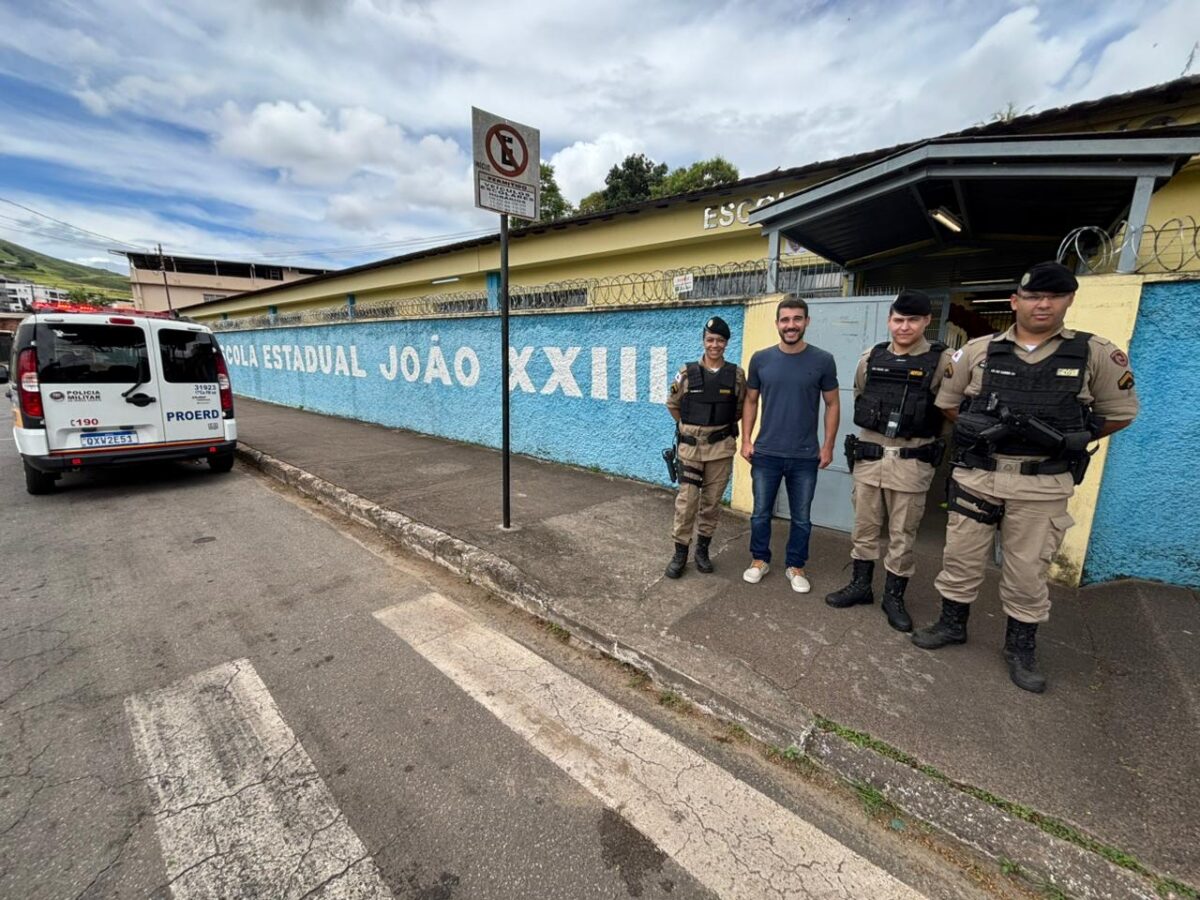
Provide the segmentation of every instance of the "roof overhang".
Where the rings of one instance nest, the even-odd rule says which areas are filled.
[[[852,270],[866,270],[897,259],[974,248],[1042,249],[1057,244],[1071,229],[1088,224],[1110,229],[1126,217],[1138,180],[1150,180],[1156,188],[1172,177],[1183,163],[1200,153],[1200,128],[1175,128],[1141,132],[932,140],[753,211],[750,221]],[[958,230],[937,221],[931,213],[945,211]]]

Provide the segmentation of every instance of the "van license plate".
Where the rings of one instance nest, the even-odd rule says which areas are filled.
[[[85,433],[81,435],[81,447],[99,447],[138,444],[138,437],[135,431],[114,431],[110,432],[103,432]]]

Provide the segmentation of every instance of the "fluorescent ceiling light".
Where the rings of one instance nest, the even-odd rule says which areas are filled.
[[[443,284],[457,282],[461,279],[457,276],[451,276],[453,277],[448,277],[432,280],[430,284]]]
[[[1010,279],[987,279],[983,280],[979,280],[965,281],[961,282],[961,286],[988,285],[1003,285],[1001,286],[1016,284]]]
[[[973,305],[990,304],[1009,303],[1011,298],[996,298],[994,299],[971,300]]]
[[[960,233],[963,229],[963,225],[957,218],[944,207],[940,207],[936,209],[928,211],[929,216],[942,225],[954,233]]]

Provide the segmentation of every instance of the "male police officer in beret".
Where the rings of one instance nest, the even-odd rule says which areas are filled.
[[[679,488],[676,500],[673,533],[675,552],[665,572],[666,577],[680,578],[686,564],[694,526],[697,534],[695,557],[696,568],[704,574],[714,570],[709,555],[710,542],[716,526],[722,498],[731,475],[738,433],[737,424],[745,394],[745,375],[741,368],[724,360],[724,352],[731,334],[728,323],[715,316],[706,321],[703,331],[703,356],[699,361],[683,366],[672,383],[666,405],[677,424],[679,471]]]
[[[966,641],[968,615],[982,582],[996,527],[1001,530],[1003,549],[1000,596],[1008,620],[1004,651],[1012,681],[1023,690],[1041,693],[1047,682],[1034,663],[1037,626],[1048,619],[1050,606],[1045,575],[1072,521],[1067,512],[1068,499],[1085,474],[1091,443],[1130,425],[1139,408],[1127,354],[1102,337],[1062,327],[1079,283],[1070,271],[1055,261],[1033,265],[1010,299],[1016,323],[1003,333],[974,339],[952,355],[935,402],[954,423],[954,469],[948,492],[949,513],[943,567],[934,584],[943,599],[940,619],[912,636],[913,643],[928,650]]]
[[[912,631],[912,620],[905,608],[904,597],[907,584],[915,569],[913,547],[934,473],[945,448],[940,436],[946,421],[934,402],[949,355],[943,343],[931,343],[924,337],[931,318],[930,297],[916,290],[903,290],[891,306],[887,325],[892,338],[865,351],[859,359],[854,381],[854,421],[861,429],[859,436],[849,435],[846,442],[847,462],[853,474],[855,515],[851,554],[853,572],[850,584],[826,597],[826,603],[837,608],[873,603],[872,579],[876,560],[881,557],[881,539],[886,515],[887,527],[886,574],[882,606],[891,627],[902,632]]]

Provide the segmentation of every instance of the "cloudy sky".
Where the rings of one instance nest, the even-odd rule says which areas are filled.
[[[541,129],[542,157],[555,165],[564,191],[572,202],[601,186],[608,167],[633,151],[676,166],[721,153],[745,176],[967,127],[1009,105],[1035,111],[1166,81],[1184,73],[1200,35],[1200,10],[1194,0],[1034,2],[911,0],[904,2],[714,2],[525,0],[504,4],[435,0],[0,0],[0,238],[89,264],[115,263],[107,248],[146,249],[159,240],[169,252],[333,266],[366,261],[494,229],[495,217],[473,209],[470,182],[470,107],[474,105]]]

